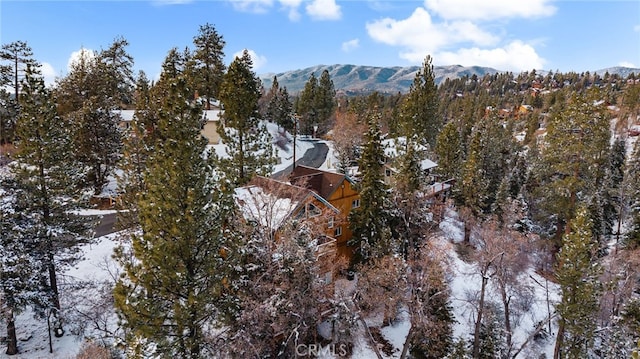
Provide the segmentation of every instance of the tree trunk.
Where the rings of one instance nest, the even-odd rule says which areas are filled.
[[[402,352],[400,358],[401,359],[405,359],[408,353],[410,347],[413,334],[413,330],[414,328],[415,327],[411,326],[408,333],[404,343]]]
[[[473,358],[475,359],[479,358],[480,350],[480,333],[482,321],[484,302],[486,287],[488,279],[485,273],[482,273],[482,281],[481,288],[480,299],[478,307],[478,312],[476,320],[474,333],[473,352]]]
[[[564,320],[560,318],[559,322],[558,333],[557,332],[556,344],[554,350],[554,354],[553,359],[561,359],[562,357],[561,350],[562,350],[564,335]]]
[[[510,319],[510,302],[511,298],[507,294],[505,289],[503,285],[501,285],[501,293],[503,304],[505,320],[506,344],[507,351],[510,353],[513,345],[512,340],[512,331]]]
[[[53,306],[59,311],[61,308],[60,304],[58,287],[57,283],[57,279],[53,255],[50,251],[49,256],[48,270],[49,272],[50,285],[52,292],[53,296],[52,301]]]
[[[17,338],[15,324],[15,320],[13,310],[7,309],[8,313],[6,317],[7,323],[7,346],[6,355],[14,355],[18,353]]]

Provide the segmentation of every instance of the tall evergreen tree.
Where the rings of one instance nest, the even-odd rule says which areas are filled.
[[[132,232],[130,251],[120,248],[117,257],[126,272],[116,285],[114,297],[118,315],[128,329],[127,344],[132,355],[139,355],[142,350],[148,350],[161,357],[199,358],[213,356],[205,344],[215,327],[222,322],[222,313],[228,275],[227,268],[231,263],[227,254],[233,251],[226,245],[233,244],[230,224],[234,214],[231,185],[215,180],[213,153],[205,153],[207,141],[201,134],[202,118],[201,108],[190,104],[191,90],[183,73],[171,78],[165,72],[166,96],[162,97],[157,130],[165,140],[157,143],[149,158],[143,180],[146,191],[135,199],[140,225],[138,231]]]
[[[242,56],[237,58],[233,61],[224,77],[220,90],[220,99],[224,108],[223,116],[224,130],[220,135],[227,148],[227,158],[220,159],[220,166],[235,185],[245,185],[255,174],[264,175],[270,174],[274,161],[272,150],[271,137],[267,130],[265,125],[260,123],[257,111],[260,94],[259,87],[259,81],[252,69],[252,61],[246,49]]]
[[[225,71],[225,66],[223,62],[224,54],[224,47],[226,43],[221,35],[217,31],[213,25],[208,23],[200,26],[198,34],[193,41],[196,48],[192,58],[195,62],[196,84],[196,90],[198,94],[205,97],[206,101],[206,109],[210,111],[210,102],[214,99],[218,97],[219,90]]]
[[[604,184],[598,194],[602,203],[602,211],[603,221],[602,232],[607,238],[613,234],[618,233],[621,229],[617,224],[621,226],[623,202],[623,189],[624,191],[623,183],[625,174],[626,144],[624,138],[617,138],[611,146],[607,160]]]
[[[634,249],[640,247],[640,141],[637,141],[634,146],[633,154],[630,159],[627,167],[624,188],[625,190],[630,211],[629,215],[630,227],[624,237],[625,245],[629,248]]]
[[[293,130],[294,123],[293,114],[293,109],[291,101],[290,101],[288,92],[286,87],[280,88],[276,75],[274,76],[272,86],[267,96],[268,100],[266,111],[263,117],[264,118],[277,124],[281,127],[289,131]]]
[[[130,105],[133,101],[132,97],[134,85],[134,77],[132,68],[134,63],[133,58],[125,49],[130,44],[124,37],[117,37],[113,42],[106,50],[102,50],[99,54],[101,77],[104,82],[104,90],[107,95],[113,99],[115,107]]]
[[[316,109],[318,129],[316,135],[321,135],[327,132],[332,127],[331,119],[334,113],[336,106],[336,101],[335,97],[336,93],[333,82],[330,77],[329,71],[325,69],[321,74],[319,79],[314,98],[314,106]]]
[[[460,186],[460,200],[465,206],[469,208],[477,215],[481,215],[484,211],[490,202],[489,195],[490,197],[488,179],[483,162],[482,149],[483,151],[482,136],[481,132],[475,132],[471,140],[467,156],[462,168]]]
[[[432,61],[431,56],[426,56],[423,66],[417,73],[406,97],[401,105],[400,116],[404,129],[403,133],[409,136],[415,136],[420,140],[422,144],[428,144],[433,147],[435,144],[437,136],[443,124],[442,120],[438,114],[438,102],[437,87],[435,83]]]
[[[353,234],[350,244],[356,248],[356,260],[365,262],[372,258],[379,258],[392,252],[392,248],[390,227],[389,196],[388,189],[384,181],[383,166],[385,162],[385,156],[382,141],[382,136],[379,125],[380,115],[374,112],[369,115],[368,124],[368,130],[365,137],[365,146],[359,163],[360,181],[359,185],[360,199],[360,207],[353,209],[350,215],[350,221]]]
[[[106,50],[93,54],[83,51],[78,61],[73,64],[70,73],[58,82],[57,93],[61,115],[72,121],[76,130],[75,139],[77,151],[76,158],[90,168],[87,180],[93,185],[95,194],[100,194],[121,156],[122,140],[119,124],[121,117],[113,111],[120,108],[120,103],[129,103],[133,79],[131,75],[132,57],[124,50],[128,44],[126,40],[119,38]]]
[[[0,146],[7,143],[12,143],[15,138],[15,128],[19,110],[18,104],[21,82],[24,76],[27,65],[36,66],[37,64],[33,56],[32,50],[25,41],[18,41],[2,45],[0,49],[0,81]],[[13,97],[7,89],[12,87],[13,89]]]
[[[464,149],[460,138],[460,134],[453,122],[449,122],[444,126],[442,130],[438,135],[434,150],[437,156],[438,162],[437,172],[444,180],[451,179],[460,179],[460,172],[464,158]]]
[[[589,352],[593,345],[594,334],[597,322],[593,320],[598,310],[600,291],[598,281],[600,266],[595,262],[597,248],[597,244],[594,240],[591,229],[592,225],[586,208],[580,207],[576,212],[576,216],[570,225],[570,232],[563,236],[563,243],[557,259],[556,277],[561,291],[561,302],[556,306],[559,316],[559,323],[554,358],[585,358],[589,356]]]
[[[118,224],[123,228],[132,228],[139,224],[138,216],[137,203],[146,190],[144,179],[148,164],[149,158],[153,153],[158,140],[158,111],[153,100],[149,82],[144,72],[140,71],[136,84],[135,97],[136,110],[129,127],[124,135],[123,148],[123,156],[119,166],[122,171],[117,175],[118,184],[120,191],[118,207],[122,210],[118,212]]]
[[[394,184],[391,191],[393,202],[393,218],[391,222],[393,235],[399,239],[402,253],[405,259],[409,258],[410,253],[415,252],[416,248],[421,245],[428,230],[428,199],[425,195],[425,180],[421,165],[421,157],[414,139],[410,138],[399,145],[398,172],[394,177]]]
[[[542,187],[543,192],[540,196],[544,199],[547,212],[542,216],[548,217],[554,213],[557,217],[557,226],[556,238],[560,238],[580,202],[587,201],[603,183],[609,146],[609,122],[603,106],[594,105],[598,96],[597,92],[579,95],[574,95],[566,108],[551,116],[548,126],[542,158],[545,171],[545,183]]]
[[[25,41],[17,41],[3,45],[0,49],[0,59],[8,63],[5,68],[4,72],[14,90],[14,97],[18,102],[19,98],[21,79],[24,77],[26,69],[28,65],[34,66],[38,65],[33,57],[33,52],[30,46]]]
[[[2,234],[0,238],[0,312],[6,325],[6,354],[13,355],[19,353],[15,319],[16,315],[21,313],[29,304],[36,304],[41,308],[43,303],[38,300],[38,293],[42,283],[46,283],[47,278],[41,270],[40,265],[30,253],[33,249],[23,240],[28,231],[23,225],[27,225],[14,210],[11,196],[7,195],[3,189],[5,187],[14,187],[11,179],[4,179],[0,191],[0,230]]]
[[[11,181],[7,187],[10,197],[13,214],[10,219],[15,225],[9,236],[17,236],[37,264],[38,270],[47,275],[47,283],[43,285],[44,295],[40,297],[38,310],[51,310],[55,314],[61,309],[57,277],[60,270],[77,262],[81,257],[80,245],[91,241],[94,222],[89,218],[74,213],[87,198],[87,194],[80,185],[84,171],[73,159],[74,148],[71,139],[71,126],[57,114],[54,99],[50,91],[45,88],[43,79],[38,69],[28,64],[22,86],[21,103],[22,110],[17,125],[17,133],[20,139],[17,145],[16,161],[10,170]]]
[[[301,93],[300,92],[295,105],[296,113],[301,117],[299,132],[302,134],[309,135],[313,134],[314,126],[318,124],[318,113],[315,105],[317,89],[319,85],[318,80],[312,72]]]

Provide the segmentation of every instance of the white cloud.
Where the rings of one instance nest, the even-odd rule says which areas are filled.
[[[302,0],[279,0],[282,7],[282,8],[288,12],[288,17],[290,21],[294,21],[295,22],[300,20],[301,16],[300,12],[298,10],[299,7],[302,2]]]
[[[533,47],[518,40],[516,40],[503,47],[488,49],[481,49],[476,47],[459,49],[455,51],[444,51],[433,55],[440,63],[453,64],[459,64],[465,66],[477,65],[480,66],[486,66],[501,70],[522,71],[528,71],[534,69],[544,69],[545,60],[538,55]],[[419,59],[415,58],[411,59],[415,61]],[[420,59],[424,59],[424,54]]]
[[[267,58],[264,56],[258,54],[253,50],[247,49],[248,52],[252,60],[253,64],[253,71],[255,72],[260,68],[264,66],[267,62]],[[232,54],[234,59],[237,57],[242,57],[244,50]]]
[[[231,3],[234,9],[238,11],[261,14],[269,12],[272,8],[278,4],[280,5],[279,10],[286,12],[290,21],[298,22],[301,18],[301,14],[299,9],[304,0],[226,0]],[[341,8],[336,4],[335,0],[310,0],[305,8],[306,12],[313,20],[336,20],[341,18]],[[164,0],[168,2],[173,0]]]
[[[88,59],[92,59],[96,56],[94,51],[89,49],[81,48],[82,49],[72,52],[68,60],[67,66],[67,70],[71,72],[73,65],[77,63],[81,56],[85,56],[87,60]]]
[[[436,64],[480,65],[493,67],[499,70],[527,70],[544,68],[545,60],[537,54],[534,44],[539,44],[540,40],[525,41],[511,38],[508,42],[501,38],[499,29],[493,32],[486,29],[473,19],[468,19],[461,15],[456,15],[445,21],[439,21],[430,14],[428,10],[418,6],[407,19],[386,18],[367,23],[366,28],[369,36],[375,41],[399,48],[399,57],[413,64],[420,64],[427,55],[432,55]],[[515,10],[510,8],[492,16],[498,17],[511,16],[522,16],[534,14],[544,14],[545,7],[540,10],[530,10],[528,6],[522,5],[523,10]],[[433,7],[443,5],[439,0],[425,0]],[[466,6],[466,0],[457,0],[459,6]],[[474,0],[472,7],[480,9]],[[543,1],[536,0],[532,3],[544,4]],[[490,5],[498,4],[498,1],[489,1]]]
[[[640,32],[640,24],[636,25],[635,25],[633,29],[635,32]]]
[[[630,68],[636,68],[639,67],[635,65],[635,64],[628,61],[623,61],[619,63],[618,66]]]
[[[340,19],[342,15],[340,6],[336,4],[335,0],[312,0],[311,3],[306,6],[306,11],[308,15],[312,18],[316,20],[336,20]]]
[[[268,11],[273,5],[273,0],[227,0],[233,5],[234,9],[244,12],[257,13],[264,13]]]
[[[349,52],[359,47],[359,39],[356,38],[345,42],[343,42],[341,47],[343,52]]]
[[[556,8],[551,4],[551,0],[528,0],[524,1],[504,0],[424,0],[425,7],[431,11],[444,19],[490,20],[516,17],[521,18],[542,17],[554,15]]]
[[[435,24],[427,11],[423,8],[417,8],[409,18],[402,20],[387,18],[366,24],[366,28],[370,37],[379,42],[394,46],[398,46],[406,48],[408,52],[417,52],[422,53],[422,61],[427,53],[434,53],[442,48],[461,43],[470,43],[480,46],[495,44],[499,38],[481,29],[472,23],[467,21]]]
[[[45,83],[46,86],[50,86],[54,84],[55,82],[56,76],[56,72],[52,65],[46,62],[42,62],[40,70],[41,70]]]

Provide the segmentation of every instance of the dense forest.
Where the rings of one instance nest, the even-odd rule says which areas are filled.
[[[351,357],[360,340],[365,340],[377,358],[500,358],[545,357],[544,346],[557,358],[636,358],[640,326],[640,120],[640,80],[634,75],[546,72],[502,73],[434,81],[432,59],[428,55],[407,93],[338,96],[328,72],[309,78],[303,90],[293,95],[274,78],[270,88],[263,88],[247,52],[224,65],[225,40],[210,23],[199,27],[190,47],[169,49],[157,81],[151,81],[144,72],[133,73],[134,58],[127,52],[128,41],[120,36],[100,52],[84,52],[65,75],[46,87],[32,48],[22,41],[2,45],[0,76],[0,321],[6,328],[2,343],[8,355],[20,354],[18,315],[28,312],[57,338],[71,333],[87,340],[78,358],[269,358],[314,357],[318,352],[300,352],[301,344],[320,343],[338,357]],[[331,144],[336,172],[348,174],[359,194],[358,206],[348,213],[352,257],[335,259],[332,280],[322,279],[315,244],[324,233],[317,223],[292,217],[280,225],[278,235],[262,226],[263,220],[247,220],[236,197],[239,189],[273,173],[275,143],[264,125],[273,122],[284,132],[320,138]],[[118,235],[112,257],[114,267],[112,280],[101,283],[70,282],[63,273],[78,263],[91,243],[98,218],[79,213],[93,206],[112,178],[117,179]],[[462,238],[447,244],[477,277],[479,290],[468,301],[473,309],[470,323],[457,323],[449,256],[443,249],[443,223],[453,219],[462,225]],[[531,272],[557,288],[557,300],[551,301],[546,287],[548,316],[530,328],[519,329],[522,317],[531,310],[534,290],[528,283]],[[204,110],[221,109],[219,133],[227,149],[224,156],[213,151],[201,134]],[[379,330],[403,319],[409,326],[402,345],[390,351]],[[70,291],[90,285],[101,294],[79,304]],[[305,199],[304,183],[295,194],[271,187],[282,198]],[[125,128],[117,110],[135,110],[133,121]],[[446,193],[430,196],[434,183],[451,185]],[[399,139],[392,159],[384,145],[391,139]],[[281,202],[260,203],[275,216]],[[420,165],[427,159],[438,163],[426,173]],[[464,336],[453,333],[456,325],[467,325]],[[384,181],[387,169],[393,168],[394,182]],[[352,283],[348,294],[338,283]],[[322,212],[322,224],[334,220]]]

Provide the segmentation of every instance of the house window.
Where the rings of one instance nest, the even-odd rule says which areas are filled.
[[[316,206],[313,204],[309,203],[307,207],[307,212],[309,217],[315,217],[320,215],[321,214],[321,210]]]
[[[328,228],[333,228],[334,226],[334,217],[332,216],[333,217],[329,217],[328,222]]]
[[[360,207],[360,199],[356,199],[352,201],[352,208],[356,208]]]
[[[335,228],[334,233],[334,237],[337,237],[341,235],[342,233],[342,228],[343,227],[339,226]]]
[[[385,176],[387,177],[391,177],[391,170],[389,169],[385,169]]]

